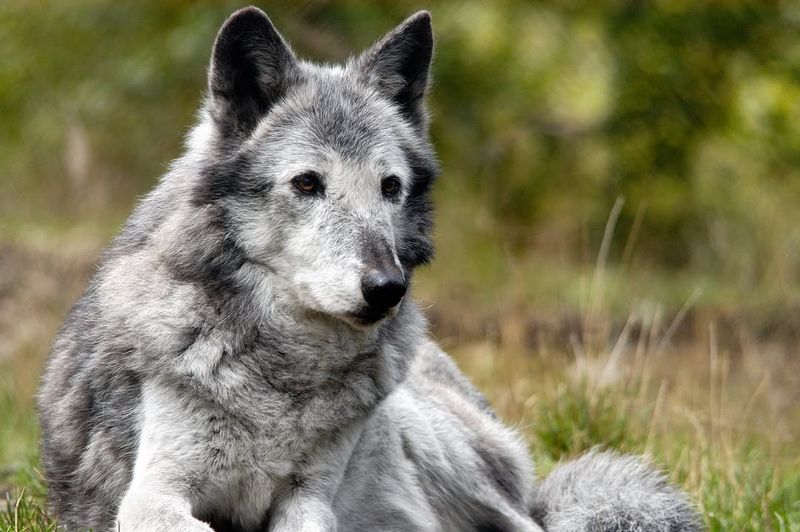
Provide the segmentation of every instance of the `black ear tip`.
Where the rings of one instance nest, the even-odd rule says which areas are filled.
[[[264,11],[254,6],[238,9],[227,18],[218,31],[212,55],[212,62],[216,62],[215,59],[227,55],[240,53],[242,44],[251,41],[259,36],[269,35],[276,32],[272,23]]]
[[[418,21],[424,23],[430,24],[432,17],[430,12],[426,10],[420,10],[415,13],[408,18],[411,20]]]
[[[418,11],[407,19],[401,26],[401,33],[412,37],[417,44],[427,49],[433,48],[433,34],[431,22],[431,14],[427,11]]]
[[[431,12],[424,10],[422,10],[415,13],[408,18],[405,25],[410,28],[413,28],[418,31],[431,31],[432,21]]]
[[[249,6],[236,10],[228,19],[228,21],[237,20],[254,20],[256,19],[261,20],[268,19],[268,18],[265,12],[259,8],[254,6]]]
[[[262,28],[272,26],[271,22],[265,12],[254,6],[249,6],[238,10],[231,14],[223,24],[220,30],[220,34],[232,32],[247,31],[256,28]]]

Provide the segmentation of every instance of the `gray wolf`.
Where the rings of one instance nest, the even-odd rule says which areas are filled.
[[[598,453],[564,466],[538,486],[526,447],[518,435],[498,420],[483,397],[426,334],[425,320],[407,292],[415,268],[432,258],[430,188],[439,170],[428,135],[425,103],[433,46],[429,13],[416,13],[358,57],[343,65],[321,66],[298,59],[264,13],[253,7],[237,11],[223,25],[214,44],[208,75],[208,95],[184,153],[137,208],[104,255],[96,273],[55,339],[39,393],[43,466],[52,510],[67,529],[205,531],[375,531],[697,530],[699,522],[686,497],[636,460]]]

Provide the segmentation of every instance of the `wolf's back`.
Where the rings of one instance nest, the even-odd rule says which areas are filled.
[[[700,518],[685,494],[672,486],[662,474],[634,456],[625,456],[610,452],[600,452],[592,451],[573,461],[557,466],[536,488],[534,500],[534,516],[548,532],[692,532],[704,529]]]

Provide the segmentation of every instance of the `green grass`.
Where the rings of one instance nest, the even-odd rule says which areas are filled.
[[[729,433],[697,435],[677,420],[663,421],[664,427],[655,429],[652,425],[657,404],[656,399],[638,404],[622,389],[614,387],[592,392],[590,386],[581,385],[559,386],[538,406],[531,442],[537,456],[548,462],[575,455],[596,446],[636,453],[646,453],[669,472],[672,479],[690,492],[696,499],[711,531],[746,530],[800,530],[800,475],[797,457],[779,456],[766,437],[752,435],[737,437]],[[791,450],[790,443],[782,449],[787,453]]]
[[[28,395],[28,390],[22,391],[17,381],[12,380],[11,375],[4,375],[0,380],[0,531],[35,531],[56,530],[45,512],[45,488],[36,467],[38,463],[38,433],[35,413]]]
[[[31,463],[7,476],[6,481],[13,481],[12,489],[5,494],[5,501],[0,502],[0,531],[28,531],[32,532],[56,530],[56,523],[48,515],[45,508],[46,489],[39,473],[34,467],[33,463]],[[31,461],[35,463],[35,458],[31,457]]]
[[[797,451],[798,415],[796,404],[797,377],[783,378],[797,369],[790,352],[772,359],[756,348],[720,349],[712,326],[707,344],[666,345],[646,329],[637,336],[627,332],[594,344],[602,347],[592,350],[578,340],[572,353],[548,349],[546,345],[534,350],[503,349],[493,341],[451,349],[467,373],[471,375],[503,417],[523,431],[528,440],[540,474],[545,476],[558,460],[569,459],[597,446],[647,456],[693,497],[710,531],[800,531],[800,456]]]

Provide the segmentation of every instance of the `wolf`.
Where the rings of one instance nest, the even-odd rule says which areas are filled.
[[[560,467],[540,483],[521,437],[499,420],[483,397],[428,335],[423,314],[407,294],[415,268],[432,259],[430,189],[439,171],[429,136],[425,101],[434,46],[429,13],[416,13],[360,55],[341,65],[318,65],[298,59],[264,13],[253,6],[236,12],[223,24],[215,40],[208,71],[208,93],[184,153],[136,209],[105,253],[85,292],[71,310],[53,344],[38,396],[42,439],[41,452],[51,511],[65,529],[202,532],[218,531],[668,531],[699,530],[702,524],[687,497],[639,459],[595,452]]]

